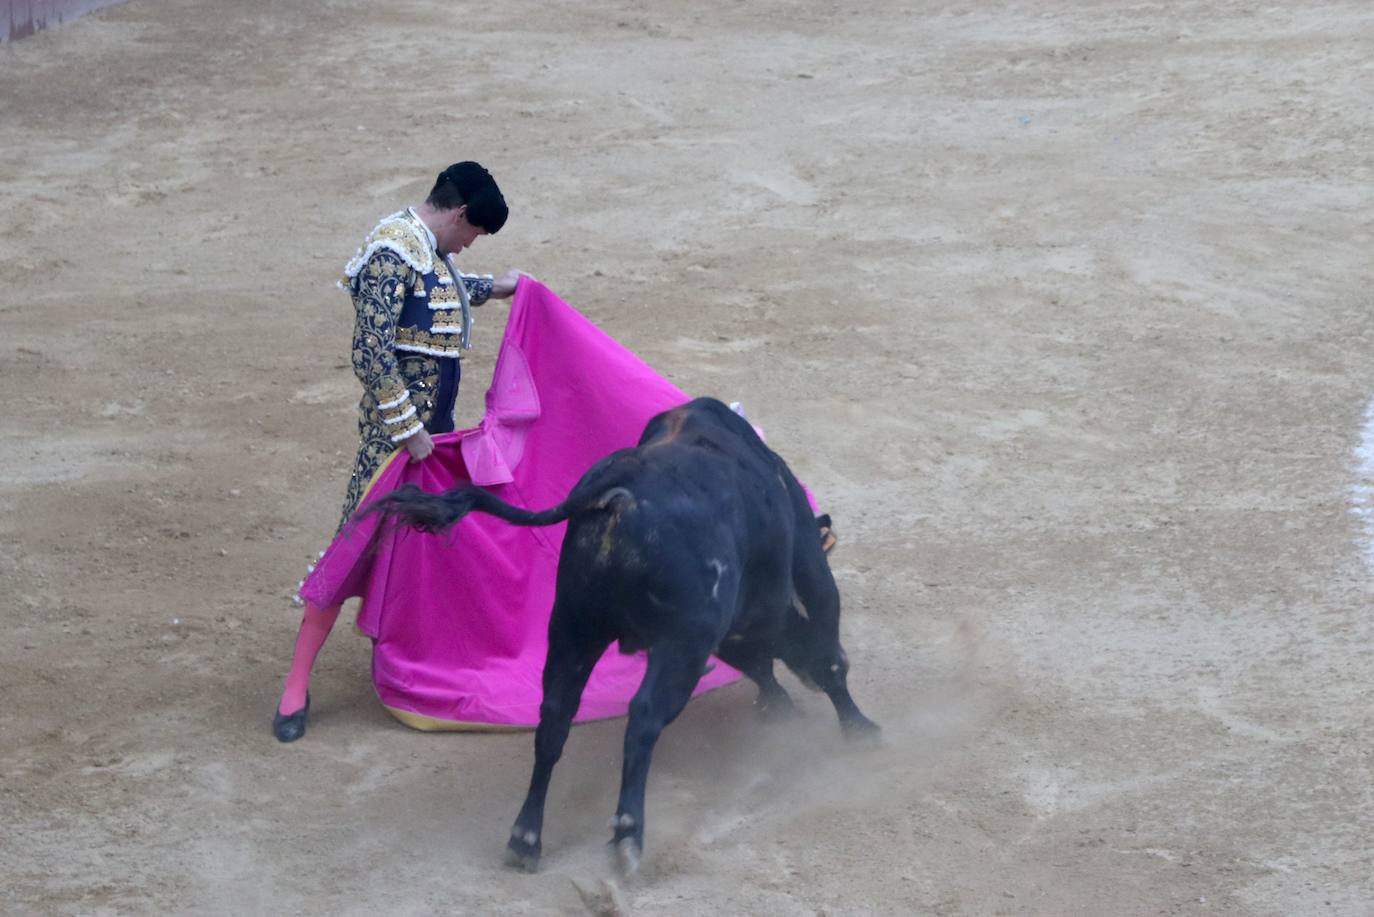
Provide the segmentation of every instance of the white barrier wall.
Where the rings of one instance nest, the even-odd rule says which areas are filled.
[[[25,37],[39,30],[57,25],[93,10],[123,2],[123,0],[0,0],[0,43]]]

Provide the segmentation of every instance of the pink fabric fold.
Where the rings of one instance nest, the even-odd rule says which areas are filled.
[[[303,598],[324,607],[362,596],[358,627],[374,640],[373,679],[379,697],[387,707],[448,723],[530,726],[537,724],[556,567],[565,525],[525,529],[482,514],[473,514],[440,537],[403,529],[384,537],[373,555],[364,551],[377,523],[370,518],[348,528],[331,544],[300,591]],[[408,482],[435,493],[472,481],[519,507],[542,509],[558,504],[588,467],[611,451],[634,445],[650,417],[689,398],[540,283],[524,278],[516,291],[481,423],[475,428],[435,437],[435,452],[422,463],[407,462],[402,451],[382,469],[362,505]],[[578,721],[624,715],[644,673],[644,655],[621,656],[614,644],[594,669],[577,715]],[[698,693],[736,680],[740,674],[721,663],[698,683]]]

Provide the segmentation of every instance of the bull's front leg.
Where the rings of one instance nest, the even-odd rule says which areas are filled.
[[[881,731],[878,725],[864,715],[852,699],[847,686],[848,659],[838,639],[839,595],[827,563],[812,549],[809,563],[804,556],[794,570],[794,597],[788,620],[788,633],[781,647],[781,656],[786,664],[813,687],[824,691],[835,707],[843,732],[847,737],[876,739]]]
[[[538,869],[542,851],[541,837],[546,794],[553,769],[560,757],[583,691],[593,667],[608,645],[609,641],[578,639],[559,626],[559,615],[556,607],[550,629],[550,644],[543,677],[544,694],[540,709],[540,721],[535,733],[535,762],[527,796],[515,821],[507,844],[505,860],[507,865],[533,872]]]
[[[821,670],[813,675],[818,687],[829,697],[836,710],[844,736],[853,739],[877,739],[881,733],[881,728],[862,713],[850,695],[847,685],[848,662],[843,650],[837,648],[836,654]]]
[[[852,739],[878,739],[881,734],[881,729],[878,724],[864,715],[855,704],[846,687],[842,686],[835,690],[827,692],[837,712],[842,730],[845,736]]]
[[[613,833],[611,844],[617,867],[625,877],[637,872],[643,849],[645,825],[645,791],[653,749],[663,729],[675,719],[689,701],[709,655],[710,637],[703,639],[667,639],[650,649],[645,677],[631,703],[625,738],[621,789],[617,810],[610,823]]]

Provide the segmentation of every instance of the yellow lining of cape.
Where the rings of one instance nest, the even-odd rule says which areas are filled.
[[[479,723],[445,720],[415,713],[383,704],[384,708],[397,719],[407,726],[422,731],[473,732],[521,732],[533,730],[533,726],[506,724]]]

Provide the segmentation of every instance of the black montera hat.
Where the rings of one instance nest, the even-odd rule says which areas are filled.
[[[496,233],[504,224],[508,215],[508,208],[504,198],[494,179],[484,167],[473,161],[464,161],[448,166],[437,178],[430,198],[442,206],[456,206],[459,201],[467,205],[467,217],[470,222],[485,229],[490,233]]]

